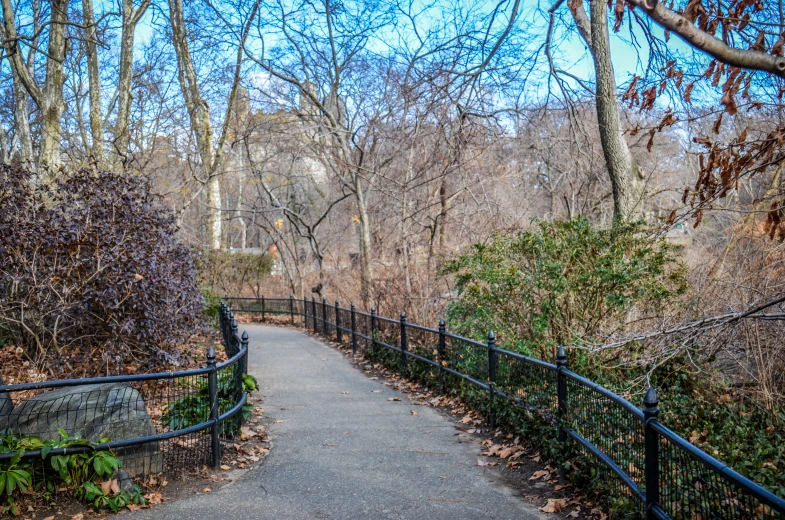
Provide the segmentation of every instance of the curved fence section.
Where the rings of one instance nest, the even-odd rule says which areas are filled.
[[[397,320],[378,316],[373,308],[370,313],[357,311],[353,303],[348,309],[325,301],[290,298],[226,298],[222,303],[222,313],[241,312],[260,313],[263,319],[268,315],[287,316],[292,324],[299,323],[312,332],[351,347],[352,351],[397,371],[403,376],[423,383],[445,394],[461,389],[461,395],[468,404],[483,412],[492,428],[500,420],[539,420],[552,427],[565,453],[578,451],[597,463],[607,477],[604,481],[619,509],[619,516],[654,519],[785,519],[785,501],[724,465],[673,432],[659,421],[659,405],[654,389],[649,389],[641,409],[602,386],[569,370],[564,349],[558,351],[555,365],[497,347],[492,331],[484,343],[449,333],[442,321],[436,329],[409,323],[403,312]]]
[[[0,437],[30,446],[48,443],[44,448],[22,450],[10,449],[11,442],[0,442],[0,467],[23,460],[38,459],[32,481],[44,482],[53,465],[43,463],[47,458],[110,450],[121,459],[124,470],[134,477],[181,471],[205,464],[220,466],[222,443],[231,442],[239,433],[247,396],[243,389],[243,377],[247,372],[248,337],[237,333],[237,322],[223,323],[227,316],[222,316],[221,328],[228,359],[218,364],[213,348],[207,350],[204,368],[169,372],[61,380],[0,386]],[[59,441],[55,447],[45,441]]]

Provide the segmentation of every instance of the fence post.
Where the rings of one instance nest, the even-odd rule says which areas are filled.
[[[643,412],[644,416],[645,430],[644,446],[645,452],[644,459],[645,471],[646,516],[648,520],[652,520],[658,517],[654,513],[654,506],[659,505],[659,446],[658,435],[650,423],[657,420],[660,412],[658,405],[658,397],[655,389],[651,386],[645,395],[643,403],[644,405]]]
[[[376,310],[375,306],[371,306],[371,329],[370,333],[371,337],[371,352],[370,354],[371,360],[375,360],[375,343],[376,321]]]
[[[438,327],[439,335],[439,339],[437,355],[437,360],[439,364],[439,382],[440,394],[444,394],[444,371],[446,338],[445,334],[446,330],[444,319],[440,319]]]
[[[238,335],[238,324],[236,320],[232,314],[231,329],[231,341],[234,347],[234,351],[232,355],[236,354],[239,350],[239,343],[236,343],[236,338]]]
[[[261,301],[261,306],[262,318],[262,322],[266,321],[265,320],[265,299],[263,295],[262,294]]]
[[[315,296],[312,296],[312,300],[313,322],[313,332],[317,334],[317,316],[316,303]]]
[[[229,318],[228,320],[229,313],[229,309],[228,305],[224,304],[224,306],[222,310],[222,314],[221,318],[222,322],[222,326],[221,330],[225,346],[228,342],[228,334]]]
[[[294,296],[290,295],[289,303],[291,324],[294,325]]]
[[[557,371],[557,390],[558,408],[557,412],[558,422],[558,441],[563,455],[565,455],[567,435],[564,424],[568,411],[567,406],[567,390],[566,377],[563,372],[567,367],[567,357],[565,348],[561,345],[557,351],[556,361]],[[561,460],[559,466],[559,479],[560,483],[564,483],[566,476],[565,469]]]
[[[210,406],[211,434],[212,466],[216,467],[220,466],[221,456],[220,439],[219,435],[220,431],[219,417],[218,392],[218,379],[216,367],[216,354],[213,348],[209,347],[207,351],[207,367],[211,370],[208,374],[208,393]]]
[[[225,324],[225,318],[226,306],[225,302],[221,301],[219,305],[219,329],[225,344],[226,341]]]
[[[245,349],[245,353],[236,366],[234,370],[237,375],[237,402],[242,399],[243,393],[243,388],[244,376],[248,374],[249,338],[247,331],[242,332],[240,350]],[[243,412],[236,414],[236,432],[239,433],[243,422]]]
[[[492,329],[488,334],[488,364],[489,386],[489,424],[491,429],[495,429],[496,425],[494,406],[495,389],[497,366],[496,337],[495,333]]]
[[[327,334],[330,329],[327,325],[327,298],[322,298],[322,336],[327,337]]]
[[[356,311],[355,304],[352,302],[350,306],[351,318],[351,335],[352,355],[355,356],[356,354],[357,341],[356,330]]]
[[[408,345],[406,331],[406,313],[401,311],[400,318],[400,339],[401,361],[401,370],[400,372],[402,377],[407,377],[407,364],[408,360],[407,355]]]
[[[308,325],[307,321],[308,319],[308,308],[307,299],[305,295],[303,297],[303,321],[304,327],[307,331]]]
[[[340,344],[342,344],[343,336],[340,321],[340,311],[339,302],[337,299],[335,302],[335,321],[336,337],[336,341]]]

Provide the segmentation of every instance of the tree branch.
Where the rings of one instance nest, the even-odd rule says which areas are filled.
[[[785,58],[757,51],[732,47],[710,34],[698,28],[686,18],[680,14],[665,7],[657,0],[628,0],[631,5],[641,8],[649,18],[665,29],[676,34],[693,47],[728,65],[745,69],[765,71],[785,79]]]

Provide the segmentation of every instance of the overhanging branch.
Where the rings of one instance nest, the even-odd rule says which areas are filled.
[[[704,52],[725,64],[745,69],[764,71],[785,78],[785,58],[753,50],[736,48],[728,45],[723,41],[700,29],[680,14],[663,6],[658,0],[628,0],[629,4],[639,8],[646,13],[646,15],[663,28],[679,36],[694,48]]]

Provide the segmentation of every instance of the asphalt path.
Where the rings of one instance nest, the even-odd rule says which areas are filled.
[[[134,519],[404,519],[533,519],[543,517],[534,506],[518,498],[512,489],[499,482],[487,468],[478,466],[479,446],[456,435],[455,423],[428,406],[414,406],[406,395],[366,376],[339,352],[309,336],[291,329],[258,325],[243,325],[250,338],[249,372],[259,378],[272,449],[262,465],[242,478],[215,491],[156,506],[130,515]]]

